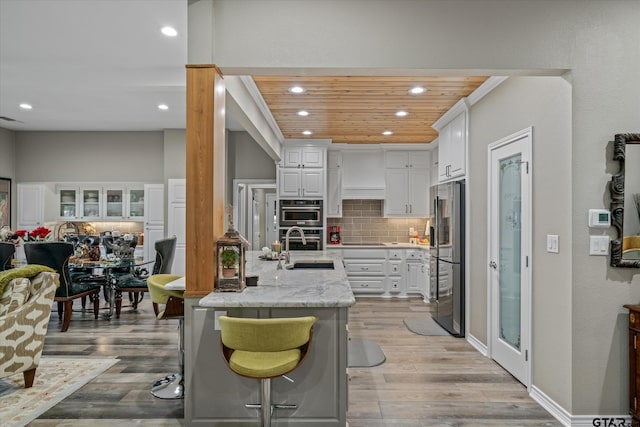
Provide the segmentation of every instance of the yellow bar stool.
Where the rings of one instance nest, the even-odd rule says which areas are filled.
[[[165,285],[182,277],[181,275],[167,274],[157,274],[148,277],[147,284],[150,296],[154,304],[164,305],[164,309],[157,315],[157,319],[179,319],[179,360],[180,372],[166,376],[153,383],[151,392],[155,397],[163,399],[178,399],[184,397],[184,301],[183,295],[184,291],[170,290],[165,289]]]
[[[317,319],[313,316],[290,318],[269,318],[265,319],[239,318],[220,316],[219,320],[222,352],[228,367],[235,373],[244,377],[261,380],[261,403],[246,405],[246,407],[261,409],[262,427],[270,427],[273,409],[296,409],[296,405],[279,404],[271,405],[271,378],[282,376],[294,370],[303,362],[307,355],[310,347],[312,335],[312,328]]]

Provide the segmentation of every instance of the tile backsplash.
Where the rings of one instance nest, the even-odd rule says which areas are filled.
[[[399,242],[404,243],[409,241],[409,227],[415,228],[421,238],[424,234],[428,218],[383,218],[383,200],[342,200],[342,218],[327,218],[327,226],[341,226],[341,242],[346,243],[384,243]]]

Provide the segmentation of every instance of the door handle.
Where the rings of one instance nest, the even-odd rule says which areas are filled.
[[[494,261],[490,261],[489,266],[490,267],[494,269],[497,269],[497,263]]]

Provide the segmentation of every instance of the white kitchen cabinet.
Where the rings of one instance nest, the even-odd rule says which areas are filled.
[[[128,185],[109,185],[104,187],[103,194],[103,219],[111,221],[127,220],[134,221],[140,221],[144,219],[144,201],[145,197],[143,184],[133,185]]]
[[[292,168],[324,168],[324,155],[325,151],[324,147],[306,146],[293,146],[284,148],[283,163],[283,167]]]
[[[144,191],[145,195],[144,200],[144,219],[145,225],[159,225],[164,226],[164,184],[144,184]]]
[[[338,168],[328,169],[327,186],[327,198],[326,213],[327,217],[342,217],[341,189],[342,181],[342,170]]]
[[[327,158],[328,168],[331,169],[342,168],[342,152],[338,150],[331,150],[327,152]]]
[[[412,262],[406,262],[406,289],[407,293],[422,293],[424,286],[423,282],[422,263],[420,262]]]
[[[430,182],[431,185],[435,184],[439,182],[439,149],[437,148],[431,152],[431,156],[430,177],[431,177]]]
[[[365,293],[373,293],[380,294],[385,293],[386,274],[385,270],[386,258],[386,251],[383,249],[350,249],[343,249],[343,261],[348,279],[353,292],[358,294]]]
[[[94,221],[102,219],[102,186],[94,184],[92,185],[59,185],[56,187],[58,198],[58,219],[66,221]]]
[[[45,216],[44,209],[45,186],[37,184],[17,184],[17,229],[22,229],[31,230],[43,225]]]
[[[172,274],[177,274],[184,275],[186,270],[186,179],[168,179],[168,212],[167,217],[168,221],[167,228],[167,235],[171,236],[175,235],[177,239],[173,265],[171,271]]]
[[[428,151],[387,151],[385,154],[385,168],[419,168],[426,169],[430,167],[431,159],[431,153]]]
[[[278,184],[279,188],[279,198],[323,198],[324,194],[324,169],[304,169],[280,168]]]
[[[463,177],[466,173],[467,112],[463,112],[455,117],[446,125],[440,130],[439,139],[439,159],[438,166],[440,183],[454,178]]]
[[[144,219],[144,257],[146,261],[155,260],[155,241],[165,238],[164,227],[164,184],[144,184],[145,195],[144,202],[144,210],[145,214]]]
[[[425,217],[429,215],[428,202],[430,179],[428,169],[415,169],[407,168],[405,169],[386,169],[386,182],[384,212],[385,217],[401,216],[402,217]]]

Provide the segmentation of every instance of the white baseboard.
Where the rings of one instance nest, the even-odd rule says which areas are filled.
[[[547,395],[534,385],[531,386],[529,395],[564,426],[569,427],[617,426],[631,426],[631,418],[627,415],[572,415]],[[467,333],[466,339],[479,353],[488,358],[488,347],[471,334]]]
[[[530,391],[530,396],[546,410],[560,422],[565,426],[572,426],[572,415],[563,408],[538,388],[534,385],[532,385]],[[589,425],[593,427],[593,423]]]
[[[488,357],[488,347],[472,335],[468,333],[466,335],[466,340],[479,352],[483,355],[483,356]]]
[[[561,423],[565,426],[570,427],[616,426],[624,426],[631,425],[630,417],[627,415],[572,415],[554,401],[533,384],[530,391],[530,396]]]

